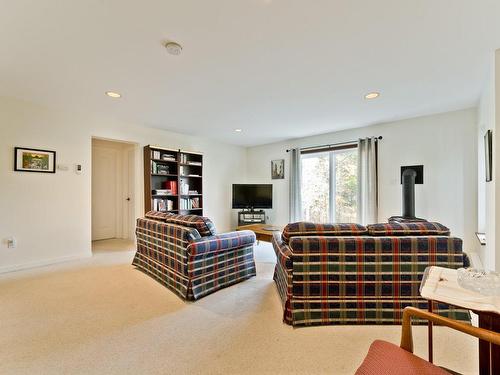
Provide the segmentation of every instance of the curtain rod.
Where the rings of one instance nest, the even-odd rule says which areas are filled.
[[[302,148],[299,148],[299,150],[302,150],[319,149],[328,147],[345,145],[357,143],[357,141],[356,140],[352,140],[354,141],[343,142],[331,144],[327,144],[323,145],[306,147]],[[374,137],[380,140],[384,138],[381,136],[377,136],[379,137]],[[286,152],[290,152],[291,150],[292,149],[287,149]]]

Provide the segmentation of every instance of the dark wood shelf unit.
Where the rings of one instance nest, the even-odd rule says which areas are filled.
[[[172,204],[172,209],[163,211],[169,212],[192,213],[203,215],[203,155],[199,153],[175,149],[164,148],[159,146],[148,145],[144,147],[144,186],[145,208],[146,212],[155,209],[155,201],[159,204],[163,201],[171,200]],[[166,189],[168,181],[175,181],[177,185],[177,191],[173,194],[153,194],[153,190]],[[189,186],[188,190],[193,190],[197,192],[196,194],[183,194],[180,188],[187,189],[185,185]],[[199,207],[193,208],[186,208],[193,203],[193,199],[197,199],[199,203]],[[165,155],[170,155],[176,160],[164,160]],[[194,165],[189,163],[192,162],[198,163],[202,165]],[[186,176],[193,173],[196,176]],[[157,173],[159,169],[164,173]]]

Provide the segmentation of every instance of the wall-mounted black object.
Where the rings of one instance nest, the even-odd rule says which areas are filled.
[[[415,181],[417,174],[415,170],[410,168],[405,170],[402,175],[403,184],[402,193],[402,200],[403,210],[402,214],[403,218],[411,219],[415,218]]]
[[[401,167],[402,196],[402,216],[394,216],[389,218],[389,222],[421,222],[426,220],[415,217],[415,183],[417,183],[417,177],[420,184],[423,184],[423,164],[418,166],[407,166]]]
[[[485,135],[484,137],[485,157],[485,174],[486,182],[488,182],[492,181],[492,130],[488,130]]]
[[[415,171],[416,173],[415,180],[415,184],[423,184],[424,182],[424,178],[423,165],[416,165],[414,166],[401,166],[401,184],[403,184],[403,174],[405,170],[411,169]]]

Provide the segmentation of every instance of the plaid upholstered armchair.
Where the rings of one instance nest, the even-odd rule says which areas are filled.
[[[463,267],[467,259],[462,251],[462,240],[449,235],[449,229],[438,223],[427,222],[374,224],[367,227],[356,224],[317,224],[301,222],[287,225],[282,233],[274,233],[273,246],[277,256],[277,262],[274,277],[284,310],[283,321],[292,325],[345,324],[401,324],[403,309],[407,306],[427,309],[427,301],[420,297],[419,288],[425,267],[435,265],[451,268]],[[456,319],[469,320],[468,312],[452,308],[446,305],[439,305],[434,311]]]
[[[213,223],[207,218],[194,215],[177,215],[152,211],[137,220],[136,234],[137,238],[137,250],[132,264],[161,283],[186,300],[195,300],[220,289],[242,281],[256,275],[253,253],[253,247],[255,240],[255,234],[250,231],[243,231],[217,234]]]

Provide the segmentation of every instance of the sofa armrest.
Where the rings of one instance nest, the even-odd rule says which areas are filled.
[[[256,237],[254,232],[247,230],[236,231],[204,237],[190,244],[187,249],[187,253],[191,255],[198,255],[207,253],[231,250],[253,245],[255,243]]]

